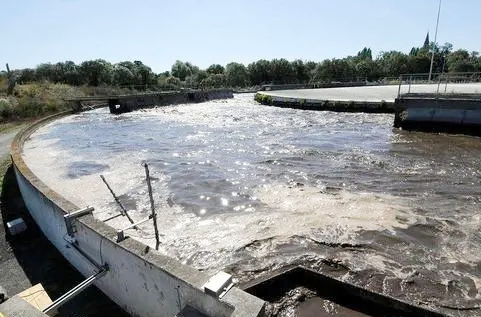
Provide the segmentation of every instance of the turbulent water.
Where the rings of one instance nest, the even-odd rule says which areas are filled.
[[[476,307],[481,304],[481,253],[480,214],[481,138],[405,132],[392,128],[393,115],[315,112],[261,106],[253,101],[253,95],[247,93],[230,100],[164,107],[114,116],[105,109],[93,110],[56,121],[38,130],[25,145],[24,156],[28,166],[48,185],[81,206],[94,205],[96,218],[105,219],[118,213],[118,208],[98,175],[103,174],[135,220],[145,218],[150,212],[143,162],[150,165],[161,236],[160,251],[196,268],[213,272],[220,269],[231,272],[240,283],[291,264],[301,264],[387,294],[444,309],[464,308],[455,314],[474,315],[481,313]],[[152,225],[146,222],[141,231],[131,230],[127,234],[153,246],[154,240]],[[118,217],[106,223],[118,229],[128,224],[126,218]]]

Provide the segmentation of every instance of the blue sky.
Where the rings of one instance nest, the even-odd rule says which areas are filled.
[[[437,12],[438,0],[298,0],[294,1],[208,0],[131,1],[71,0],[3,0],[1,6],[3,31],[0,40],[0,69],[4,69],[7,61],[12,68],[34,67],[43,62],[55,62],[69,60],[79,63],[85,60],[101,58],[114,63],[126,60],[140,60],[157,72],[168,70],[177,59],[191,62],[204,69],[214,63],[226,64],[234,60],[247,64],[258,59],[287,58],[320,61],[327,58],[342,57],[355,54],[365,46],[370,47],[376,56],[380,51],[397,50],[408,52],[414,46],[421,46],[428,29],[433,41]],[[481,51],[481,24],[479,20],[481,0],[443,0],[437,43],[451,42],[455,49],[464,48],[470,51]]]

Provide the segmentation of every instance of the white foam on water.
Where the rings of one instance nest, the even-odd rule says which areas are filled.
[[[169,206],[166,202],[170,195],[167,183],[168,177],[157,170],[151,170],[151,175],[154,179],[154,198],[157,204],[158,224],[161,235],[161,251],[182,261],[190,260],[192,265],[208,269],[221,269],[226,261],[230,261],[236,252],[255,240],[271,240],[269,244],[252,252],[252,256],[259,258],[277,253],[279,245],[285,243],[293,236],[313,236],[335,242],[352,241],[355,234],[362,230],[391,230],[395,228],[404,228],[417,221],[417,216],[409,212],[406,201],[389,195],[366,193],[355,193],[344,190],[334,193],[324,193],[322,188],[306,186],[298,187],[280,183],[267,184],[254,189],[254,193],[261,205],[256,209],[244,209],[236,212],[199,216],[185,211],[178,205]],[[69,164],[74,158],[70,157],[68,151],[45,151],[45,147],[50,148],[54,143],[37,139],[34,134],[26,146],[24,158],[28,166],[50,187],[81,207],[88,205],[95,207],[94,215],[99,219],[105,219],[120,212],[98,174],[86,175],[75,178],[65,178]],[[148,216],[150,209],[143,167],[139,164],[145,159],[145,153],[124,153],[111,157],[106,157],[102,164],[114,167],[102,173],[118,196],[127,195],[135,202],[136,208],[128,211],[136,221]],[[127,234],[153,247],[155,243],[152,225],[147,223],[142,225],[142,231],[130,230]],[[118,230],[130,224],[125,217],[119,217],[107,223]],[[223,255],[224,259],[220,264],[214,254]],[[220,203],[228,205],[228,200],[224,198]],[[76,157],[79,161],[88,159]],[[48,128],[44,126],[39,133]]]
[[[170,176],[158,165],[150,165],[161,241],[160,252],[200,269],[210,271],[234,267],[239,276],[282,267],[290,263],[316,262],[327,255],[310,249],[310,243],[331,244],[357,244],[361,233],[367,231],[388,232],[395,236],[399,229],[405,229],[414,224],[426,222],[425,215],[416,208],[411,199],[380,193],[363,192],[349,186],[329,191],[321,180],[307,180],[306,172],[296,166],[289,169],[289,177],[279,176],[276,182],[264,176],[257,185],[246,190],[254,202],[252,206],[233,203],[240,193],[230,190],[222,196],[214,196],[211,192],[199,198],[200,204],[215,202],[229,212],[213,213],[203,206],[196,213],[172,202],[173,193],[169,188]],[[119,213],[119,209],[99,175],[103,174],[136,222],[150,215],[150,205],[142,162],[152,158],[148,143],[141,149],[120,151],[96,158],[61,147],[58,139],[49,138],[49,131],[56,125],[78,123],[87,126],[90,120],[105,120],[92,115],[107,112],[103,109],[87,113],[89,120],[79,120],[81,115],[70,116],[51,123],[37,130],[25,144],[23,156],[27,165],[47,185],[80,207],[95,206],[94,217],[103,220]],[[308,116],[293,117],[294,109],[261,110],[256,106],[245,102],[246,97],[237,97],[231,101],[158,108],[126,114],[116,117],[121,124],[118,130],[136,124],[141,120],[154,118],[154,124],[162,125],[169,122],[200,127],[186,137],[187,141],[202,144],[216,141],[216,131],[205,130],[204,125],[216,129],[228,128],[236,133],[238,139],[259,138],[259,151],[263,151],[267,161],[273,158],[273,163],[259,164],[238,159],[226,171],[226,180],[243,186],[243,181],[258,173],[262,175],[275,172],[284,156],[316,155],[318,150],[298,144],[266,141],[262,143],[262,136],[291,126],[307,129],[314,123],[316,130],[341,118],[349,123],[348,131],[359,122],[369,122],[376,126],[393,119],[388,116],[350,115],[326,115],[312,111]],[[453,247],[448,233],[432,251],[427,252],[412,267],[419,265],[434,271],[439,270],[440,258],[454,264],[461,263],[475,267],[481,259],[474,235],[481,228],[480,216],[465,216],[458,224],[469,233],[464,241]],[[334,256],[353,270],[373,269],[379,272],[388,272],[403,280],[410,272],[386,253],[365,248],[356,253],[341,247]],[[386,158],[383,152],[366,149],[361,145],[342,152],[340,158],[326,150],[326,155],[333,155],[331,168],[341,171],[353,162],[358,162],[360,168],[381,162]],[[218,164],[222,157],[212,163],[205,154],[219,149],[207,147],[174,152],[180,158],[193,158],[187,164]],[[407,166],[394,166],[392,171],[405,177],[421,174],[432,166],[430,162],[420,159]],[[141,225],[141,230],[128,230],[126,234],[150,246],[155,246],[153,226],[148,222]],[[91,175],[69,175],[72,162],[89,162],[106,166]],[[246,148],[242,142],[230,144],[230,134],[221,135],[229,140],[223,144],[229,154],[257,150]],[[118,217],[106,223],[118,230],[130,224],[125,217]],[[321,135],[317,139],[329,145],[337,141]],[[481,283],[474,273],[466,273],[480,289]],[[233,115],[225,116],[233,107],[244,107]],[[240,129],[245,126],[252,127],[251,135]],[[260,114],[242,117],[241,111]],[[327,135],[336,131],[334,127],[323,131]],[[389,137],[385,137],[379,142],[389,142]],[[295,131],[286,129],[295,137]],[[409,250],[409,240],[404,247]],[[304,184],[295,184],[298,179]],[[405,255],[412,260],[413,255]],[[122,146],[120,137],[118,147]]]

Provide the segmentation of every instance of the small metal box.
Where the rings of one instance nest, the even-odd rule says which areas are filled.
[[[13,236],[18,234],[24,232],[27,228],[26,224],[22,218],[18,218],[11,221],[7,222],[7,227],[9,231],[9,233]]]

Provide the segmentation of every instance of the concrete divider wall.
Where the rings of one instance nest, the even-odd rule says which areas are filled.
[[[220,300],[204,293],[202,286],[210,278],[206,274],[182,264],[174,259],[164,256],[133,239],[127,239],[119,243],[116,242],[116,230],[97,220],[90,214],[74,220],[76,231],[75,236],[79,248],[97,263],[108,264],[109,270],[106,275],[96,282],[96,286],[126,311],[134,316],[160,316],[173,317],[188,305],[209,316],[258,316],[263,310],[263,301],[234,287]],[[70,263],[85,276],[95,273],[96,267],[67,242],[67,234],[64,218],[64,214],[78,210],[87,206],[77,206],[62,197],[39,180],[26,165],[21,156],[22,147],[25,139],[40,126],[59,117],[66,113],[41,120],[18,134],[12,144],[12,159],[19,187],[29,212],[46,236]]]
[[[481,100],[468,95],[464,99],[462,95],[446,96],[435,98],[431,95],[426,94],[414,97],[404,97],[396,99],[396,108],[394,126],[408,130],[413,130],[435,132],[462,133],[472,135],[481,135]]]
[[[168,92],[148,94],[125,96],[111,97],[108,101],[109,108],[111,113],[117,114],[134,111],[140,109],[148,108],[158,106],[172,105],[186,103],[195,103],[219,99],[233,98],[233,89],[211,89],[209,90],[200,90],[184,91]]]
[[[305,110],[327,111],[342,112],[353,112],[376,113],[395,113],[395,107],[393,102],[379,101],[352,101],[330,100],[325,100],[276,96],[269,95],[264,93],[258,92],[255,96],[255,100],[264,105]]]

